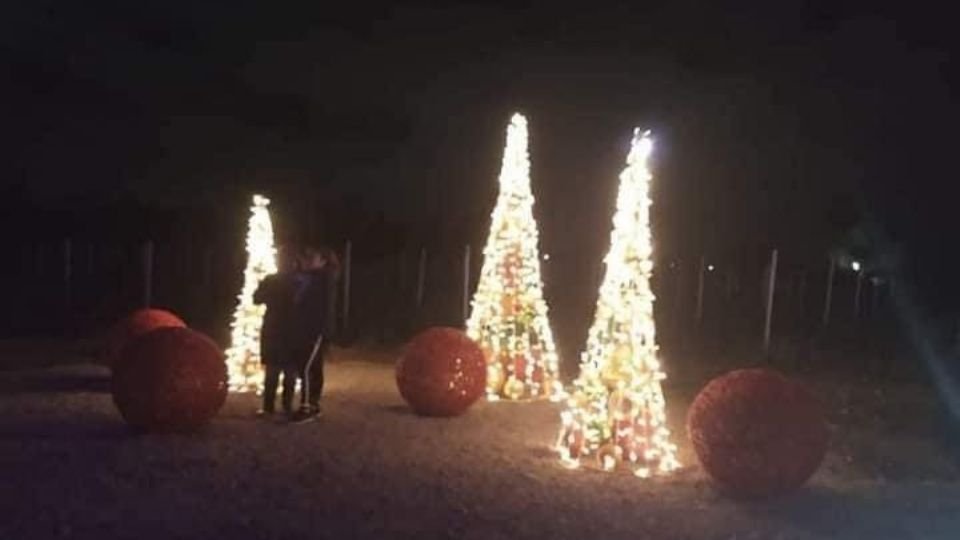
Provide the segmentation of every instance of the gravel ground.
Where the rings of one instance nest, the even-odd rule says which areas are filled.
[[[960,539],[960,473],[934,442],[928,391],[907,387],[879,391],[840,385],[819,387],[832,406],[835,436],[830,456],[810,485],[796,496],[759,503],[735,502],[716,493],[694,465],[665,480],[642,481],[631,476],[563,469],[550,451],[558,421],[555,404],[480,403],[462,418],[426,419],[411,415],[395,391],[391,365],[357,360],[357,354],[329,365],[324,417],[314,424],[292,425],[254,419],[255,397],[234,395],[211,426],[195,435],[130,435],[110,400],[105,369],[81,363],[37,370],[0,372],[0,539],[66,538],[207,539],[330,538],[421,538],[496,539],[500,538],[761,539],[823,538]],[[686,444],[681,420],[695,388],[667,388],[683,464],[695,464]]]

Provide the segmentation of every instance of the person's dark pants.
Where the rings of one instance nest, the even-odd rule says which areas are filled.
[[[310,356],[314,351],[313,345],[305,354],[307,361],[303,369],[302,376],[304,382],[302,387],[301,398],[301,406],[307,405],[314,410],[318,409],[322,393],[324,382],[324,360],[327,348],[327,344],[322,340],[311,360]]]
[[[274,412],[277,390],[281,373],[283,376],[283,384],[281,398],[282,408],[285,413],[290,414],[293,409],[293,402],[297,378],[298,374],[296,368],[275,364],[265,364],[265,374],[263,398],[263,411],[270,413]]]

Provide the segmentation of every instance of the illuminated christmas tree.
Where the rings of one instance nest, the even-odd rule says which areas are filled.
[[[230,390],[239,392],[260,391],[263,380],[263,372],[260,359],[260,333],[265,307],[253,303],[253,295],[259,283],[264,277],[277,271],[276,255],[273,230],[268,207],[270,201],[264,197],[254,194],[246,241],[247,261],[242,289],[240,293],[232,324],[231,345],[226,352]]]
[[[490,233],[483,253],[484,260],[467,327],[467,334],[479,343],[487,359],[488,370],[487,393],[489,399],[512,399],[559,398],[563,388],[558,378],[558,362],[541,281],[537,226],[533,216],[534,199],[530,185],[526,118],[514,113],[507,131],[507,139],[499,180],[499,195],[493,212]]]
[[[606,273],[600,289],[595,316],[581,360],[581,370],[562,415],[562,425],[557,448],[568,466],[593,465],[606,471],[625,467],[641,477],[670,472],[679,466],[666,422],[661,381],[665,378],[658,361],[653,307],[654,299],[650,284],[652,269],[652,242],[649,221],[649,190],[652,177],[647,164],[653,145],[649,133],[641,134],[636,130],[625,169],[620,176],[620,184],[609,252],[605,259]]]

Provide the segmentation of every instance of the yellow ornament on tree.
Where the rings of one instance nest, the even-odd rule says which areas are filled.
[[[600,447],[597,453],[598,466],[605,471],[609,471],[613,470],[621,463],[623,456],[622,448],[611,442]]]
[[[608,361],[602,368],[601,376],[604,383],[609,387],[615,387],[618,381],[621,381],[628,376],[628,370],[632,362],[633,356],[633,348],[628,344],[621,344],[615,348],[609,357]]]
[[[499,394],[499,389],[503,386],[505,378],[505,374],[503,366],[499,359],[494,358],[491,362],[488,356],[487,373],[487,388],[497,389]]]
[[[524,383],[511,374],[507,379],[503,386],[502,394],[509,399],[514,400],[520,399],[524,397],[525,387]]]

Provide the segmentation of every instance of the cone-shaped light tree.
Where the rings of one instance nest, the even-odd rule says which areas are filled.
[[[666,422],[661,380],[665,378],[658,361],[653,307],[654,299],[650,284],[652,269],[652,241],[649,220],[649,190],[652,177],[647,166],[653,143],[648,132],[642,134],[636,130],[626,166],[620,177],[620,184],[609,251],[605,259],[605,276],[600,289],[595,316],[581,360],[581,370],[561,415],[562,423],[557,446],[562,459],[568,466],[593,465],[604,470],[627,469],[642,477],[670,472],[679,466]]]
[[[514,399],[559,398],[562,394],[562,386],[558,378],[558,362],[541,280],[537,225],[533,215],[534,198],[531,190],[527,144],[527,121],[521,114],[514,114],[508,127],[506,144],[499,180],[499,193],[494,210],[488,239],[483,252],[484,260],[467,325],[467,334],[479,343],[485,354],[488,368],[487,395],[489,399]]]
[[[262,389],[263,373],[260,358],[260,333],[265,307],[253,303],[253,294],[260,282],[264,277],[277,271],[276,254],[273,229],[268,207],[270,199],[254,194],[246,242],[247,260],[242,287],[231,327],[231,345],[226,354],[230,390],[238,392],[258,392]]]

